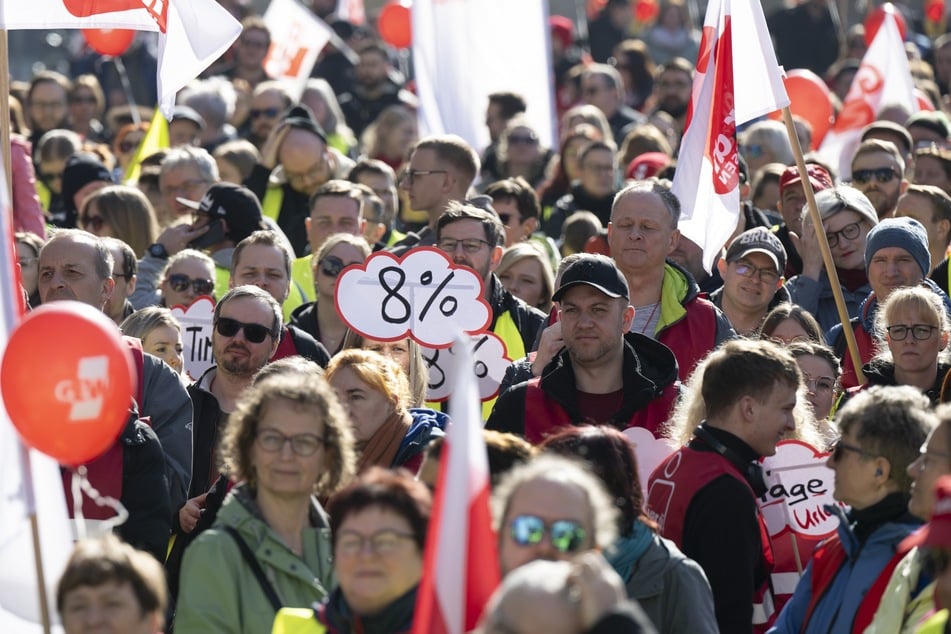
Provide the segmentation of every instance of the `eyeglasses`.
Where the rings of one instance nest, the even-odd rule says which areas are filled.
[[[839,437],[833,444],[831,448],[831,454],[834,461],[839,461],[845,451],[851,451],[863,456],[870,458],[878,457],[878,454],[873,453],[856,446],[845,443]]]
[[[828,393],[834,390],[836,383],[836,379],[829,376],[821,376],[814,378],[807,374],[803,374],[804,384],[810,392],[815,393],[823,392]]]
[[[773,284],[777,282],[779,278],[779,274],[774,269],[757,267],[747,262],[741,260],[736,262],[734,269],[738,275],[748,278],[753,278],[755,274],[760,281],[769,284]]]
[[[320,262],[320,271],[325,275],[332,278],[337,278],[343,269],[350,265],[337,257],[328,255]]]
[[[191,278],[184,274],[174,274],[167,277],[167,281],[171,289],[179,293],[185,292],[190,286],[196,295],[210,295],[214,289],[214,282],[210,279]]]
[[[101,230],[105,222],[101,215],[92,216],[87,213],[82,213],[79,219],[82,226],[85,227],[93,232],[97,232]]]
[[[162,194],[167,195],[172,194],[176,196],[183,194],[190,195],[203,185],[209,183],[209,181],[202,179],[190,179],[176,186],[161,186],[160,190]]]
[[[459,245],[461,245],[465,253],[470,254],[478,253],[484,246],[490,246],[489,242],[476,238],[459,240],[450,238],[441,238],[437,244],[438,248],[448,253],[454,253]]]
[[[132,277],[132,273],[118,272],[114,272],[113,271],[112,276],[114,279],[119,278],[124,279],[128,279]]]
[[[534,145],[538,142],[538,138],[533,134],[529,135],[509,135],[508,140],[509,145],[523,144],[526,145]]]
[[[951,461],[951,454],[935,450],[929,450],[927,441],[921,447],[919,451],[919,456],[916,461],[918,464],[918,471],[924,471],[928,465],[928,458],[931,457],[940,458],[946,461]]]
[[[372,553],[379,556],[387,556],[397,552],[401,543],[408,541],[415,541],[415,537],[411,534],[389,529],[382,529],[369,536],[365,536],[351,531],[346,531],[338,537],[336,545],[337,556],[352,557],[362,552],[367,544]]]
[[[412,185],[417,177],[435,174],[445,174],[449,172],[446,170],[419,170],[407,169],[402,175],[401,180],[405,180],[408,184]]]
[[[258,109],[250,109],[249,114],[250,119],[256,119],[261,117],[274,118],[278,116],[281,112],[279,108],[270,107],[272,108]]]
[[[289,183],[305,184],[320,178],[324,170],[325,163],[322,155],[315,163],[302,172],[293,172],[284,168],[284,175]]]
[[[841,230],[827,233],[826,235],[828,244],[831,249],[838,245],[840,235],[847,240],[852,240],[858,237],[861,231],[860,222],[855,222],[844,226]]]
[[[885,327],[891,340],[900,341],[904,341],[907,337],[908,333],[911,332],[915,340],[923,341],[929,339],[939,327],[925,324],[904,325],[898,324]]]
[[[306,433],[287,436],[275,430],[266,429],[258,431],[256,438],[258,445],[262,450],[273,453],[282,451],[286,443],[290,443],[292,451],[298,456],[305,457],[315,454],[320,447],[325,444],[325,440],[316,434]]]
[[[513,216],[512,214],[504,213],[500,213],[499,218],[503,225],[508,225],[511,220],[512,220]]]
[[[586,531],[580,523],[572,520],[557,520],[548,525],[542,518],[532,515],[521,515],[512,519],[510,523],[510,533],[513,540],[517,545],[522,546],[536,545],[542,542],[546,534],[550,537],[551,546],[561,553],[569,553],[576,552],[584,545],[587,535]]]
[[[852,174],[852,179],[854,183],[861,185],[870,183],[873,179],[877,182],[882,184],[887,183],[899,176],[898,171],[891,167],[885,167],[881,168],[856,170]]]
[[[232,337],[236,336],[238,332],[243,330],[245,338],[252,343],[261,343],[269,336],[273,337],[276,336],[271,329],[264,325],[252,323],[246,323],[233,319],[225,317],[219,317],[215,324],[215,328],[218,333],[225,337]]]

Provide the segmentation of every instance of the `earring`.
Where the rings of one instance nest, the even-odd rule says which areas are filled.
[[[881,468],[877,468],[875,472],[875,476],[882,476],[883,474],[883,472]]]

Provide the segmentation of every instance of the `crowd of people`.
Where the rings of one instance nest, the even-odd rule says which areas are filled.
[[[559,118],[557,142],[545,148],[521,94],[494,92],[483,105],[490,146],[475,148],[453,132],[418,139],[413,84],[394,63],[394,52],[372,29],[335,18],[335,0],[305,2],[356,55],[328,44],[299,100],[262,65],[272,38],[266,23],[243,2],[229,2],[244,27],[232,50],[180,93],[169,127],[169,148],[133,159],[151,125],[99,65],[77,57],[72,76],[45,70],[11,89],[12,206],[19,277],[28,308],[67,299],[91,305],[113,320],[138,363],[129,423],[107,455],[88,464],[91,485],[118,497],[130,516],[114,533],[79,542],[59,583],[56,604],[67,634],[109,624],[118,632],[408,632],[412,629],[434,499],[453,414],[452,399],[433,399],[437,356],[412,337],[373,337],[352,327],[334,299],[342,272],[382,251],[400,259],[426,247],[474,274],[489,317],[482,331],[503,342],[507,369],[482,403],[496,544],[501,584],[483,609],[480,632],[947,632],[951,596],[951,258],[951,123],[946,113],[951,76],[951,35],[936,33],[907,6],[907,52],[914,81],[933,109],[911,114],[891,106],[866,128],[844,175],[818,155],[807,120],[796,121],[808,169],[801,175],[783,125],[763,119],[738,133],[740,205],[735,229],[706,270],[704,250],[677,231],[685,210],[671,188],[689,108],[700,35],[692,3],[664,0],[646,17],[628,0],[605,0],[583,30],[565,16],[551,16],[552,74]],[[808,549],[773,542],[762,507],[774,480],[764,464],[783,440],[794,440],[827,457],[836,533]],[[817,72],[841,101],[866,52],[861,24],[844,31],[831,1],[806,0],[767,16],[780,65]],[[191,376],[176,310],[198,301],[212,301],[211,366]],[[637,467],[647,459],[630,432],[643,430],[669,449],[649,477]],[[806,212],[806,184],[815,192],[818,222]],[[823,235],[835,272],[822,260]]]

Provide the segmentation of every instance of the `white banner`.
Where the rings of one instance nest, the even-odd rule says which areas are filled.
[[[488,132],[484,122],[489,93],[511,91],[523,95],[528,106],[526,115],[536,129],[542,145],[551,147],[555,128],[553,104],[547,3],[543,0],[455,0],[451,2],[432,0],[414,0],[412,8],[413,50],[419,105],[419,136],[448,133],[458,134],[479,152],[490,143]]]
[[[284,81],[294,101],[299,100],[319,54],[332,36],[332,30],[311,12],[294,0],[272,0],[264,15],[264,19],[271,33],[271,45],[264,63],[265,69],[270,77]]]

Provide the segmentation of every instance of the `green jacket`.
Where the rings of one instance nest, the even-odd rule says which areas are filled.
[[[290,607],[306,607],[324,598],[335,583],[331,557],[330,532],[328,518],[316,499],[312,499],[311,526],[304,530],[304,557],[298,557],[265,522],[245,485],[237,485],[226,498],[212,527],[197,537],[184,553],[175,625],[176,634],[246,633],[255,634],[271,631],[275,613],[254,575],[245,562],[237,544],[231,536],[217,527],[232,526],[239,532],[259,561],[283,605]]]

